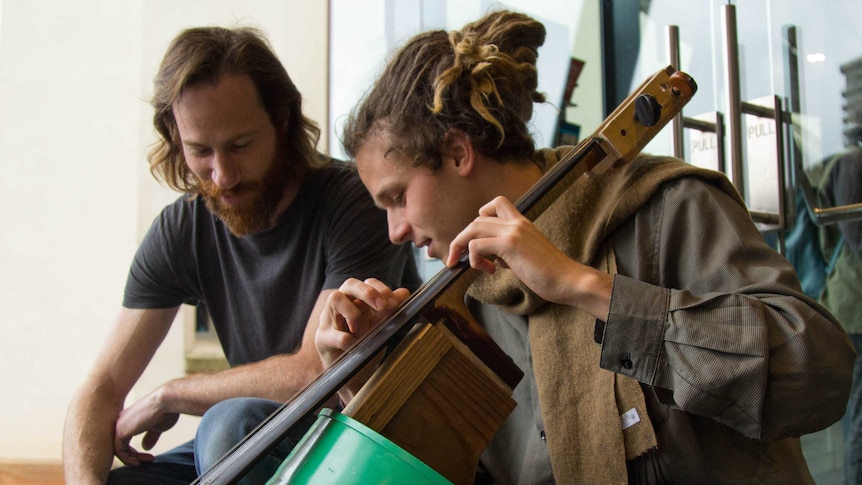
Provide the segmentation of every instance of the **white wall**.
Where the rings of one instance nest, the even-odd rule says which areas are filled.
[[[62,425],[68,400],[87,372],[120,304],[128,265],[142,235],[161,207],[178,195],[156,184],[149,174],[145,159],[146,148],[153,140],[148,100],[152,78],[168,41],[183,27],[208,24],[257,26],[264,30],[305,98],[305,114],[327,126],[327,3],[296,0],[81,0],[69,3],[63,0],[0,1],[0,228],[0,308],[4,314],[0,322],[0,461],[60,461]],[[182,327],[177,323],[134,392],[132,398],[183,372]],[[195,420],[181,420],[177,430],[165,434],[156,452],[192,437]]]

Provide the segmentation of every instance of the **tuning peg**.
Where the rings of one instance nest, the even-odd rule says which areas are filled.
[[[661,107],[655,97],[649,94],[642,94],[635,99],[635,120],[645,126],[650,127],[655,125],[660,121],[661,115]]]

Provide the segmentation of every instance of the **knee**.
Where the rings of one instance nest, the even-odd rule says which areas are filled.
[[[195,462],[199,471],[207,469],[245,437],[279,407],[279,403],[263,399],[253,398],[233,398],[221,402],[215,405],[206,412],[199,423],[195,439]]]
[[[196,479],[197,475],[195,468],[191,464],[171,463],[143,463],[139,466],[123,466],[110,471],[106,485],[151,485],[155,483],[163,485],[187,485]]]
[[[137,483],[134,481],[135,475],[134,470],[128,467],[124,466],[111,470],[109,473],[106,485],[113,485],[132,484]]]

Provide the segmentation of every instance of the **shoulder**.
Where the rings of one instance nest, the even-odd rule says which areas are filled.
[[[177,198],[174,202],[165,206],[157,217],[154,224],[158,224],[167,230],[177,230],[193,226],[197,226],[203,223],[215,223],[216,219],[208,209],[204,200],[200,197],[194,197],[188,194],[183,194]]]
[[[710,179],[691,175],[687,175],[662,183],[661,192],[667,203],[675,204],[687,200],[694,202],[719,201],[721,205],[733,204],[747,210],[735,190],[731,191],[722,183],[715,179]]]
[[[333,158],[330,163],[314,172],[314,176],[325,184],[337,187],[347,185],[352,186],[357,185],[362,188],[362,183],[354,163],[342,161]]]
[[[308,189],[320,199],[322,204],[333,206],[340,206],[344,208],[354,205],[361,207],[373,206],[373,201],[365,188],[353,163],[334,160],[326,166],[312,173],[308,181]]]
[[[707,201],[720,197],[722,204],[731,203],[745,211],[744,201],[726,177],[721,173],[703,169],[671,157],[655,157],[646,155],[638,157],[618,170],[610,170],[598,176],[599,197],[609,198],[614,212],[612,220],[621,223],[635,213],[647,208],[664,212],[665,208],[671,211],[699,210],[700,203],[709,205]]]
[[[171,220],[176,220],[191,217],[202,210],[207,211],[205,203],[201,197],[196,197],[189,194],[182,194],[171,203],[165,206],[162,210],[159,217]]]
[[[745,201],[724,173],[699,167],[677,158],[661,156],[640,155],[631,163],[630,178],[637,180],[652,179],[659,183],[659,191],[667,197],[672,196],[683,199],[695,198],[697,194],[711,198],[716,197],[726,201],[731,201],[745,209]]]
[[[684,175],[668,181],[664,185],[665,190],[679,191],[692,190],[710,192],[717,191],[726,192],[721,184],[716,183],[716,179],[706,178],[697,175],[689,174]]]
[[[642,215],[655,222],[661,221],[661,225],[668,233],[669,237],[681,237],[687,233],[710,234],[716,236],[723,234],[743,240],[753,237],[759,233],[748,209],[736,192],[731,193],[723,186],[715,181],[693,176],[684,176],[669,181],[663,184],[656,195],[644,206]]]
[[[153,221],[146,238],[159,244],[164,244],[168,241],[173,241],[173,245],[180,247],[187,245],[191,239],[200,234],[210,234],[214,232],[227,231],[219,219],[209,211],[204,200],[200,197],[192,197],[187,194],[183,194],[174,201],[163,208]]]

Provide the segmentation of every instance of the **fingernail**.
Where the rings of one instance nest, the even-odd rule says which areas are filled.
[[[385,308],[386,308],[386,304],[387,304],[385,299],[381,297],[378,297],[375,301],[375,305],[377,310],[381,310]]]

